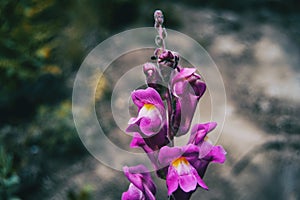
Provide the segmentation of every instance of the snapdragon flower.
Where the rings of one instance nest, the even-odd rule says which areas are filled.
[[[197,170],[199,175],[203,177],[210,162],[223,164],[225,162],[226,158],[226,154],[227,154],[223,147],[219,145],[215,146],[212,143],[209,139],[207,135],[208,133],[216,127],[216,123],[215,122],[211,122],[209,123],[201,124],[197,124],[192,128],[189,143],[198,146],[199,150],[199,152],[198,159],[196,160],[191,161]]]
[[[141,89],[133,91],[131,96],[134,103],[138,108],[138,116],[131,118],[128,123],[129,125],[126,131],[129,132],[138,132],[142,135],[147,137],[152,136],[156,134],[161,130],[164,125],[166,121],[166,115],[165,111],[164,104],[159,94],[155,89],[149,87],[146,89]]]
[[[207,190],[208,188],[200,176],[198,174],[196,168],[190,163],[198,159],[199,149],[196,145],[190,144],[183,147],[170,147],[166,146],[161,149],[158,156],[158,159],[161,165],[168,165],[168,169],[166,178],[166,182],[168,189],[168,195],[172,195],[176,190],[180,189],[186,193],[195,191],[196,187],[199,186]]]
[[[124,192],[122,195],[122,200],[155,200],[156,188],[155,184],[154,184],[150,174],[145,166],[141,165],[137,165],[139,166],[130,167],[124,166],[123,170],[125,175],[131,183],[130,183],[128,191]]]
[[[171,90],[174,97],[173,107],[175,107],[172,114],[172,126],[175,132],[177,132],[177,136],[180,136],[186,134],[190,128],[191,124],[197,104],[200,98],[204,93],[206,89],[206,84],[201,80],[201,76],[197,74],[195,68],[183,68],[179,71],[173,71],[171,79]]]
[[[164,19],[162,12],[158,10],[154,12],[155,23],[155,27],[158,32],[155,41],[159,47],[154,51],[154,55],[151,59],[156,60],[156,64],[148,62],[144,64],[143,69],[145,75],[148,88],[144,89],[139,89],[132,92],[131,96],[133,103],[137,106],[138,110],[137,116],[130,119],[126,131],[133,133],[133,137],[129,147],[134,148],[142,148],[145,152],[151,161],[158,177],[166,180],[169,199],[174,200],[188,200],[198,187],[209,190],[203,179],[208,166],[210,162],[220,163],[224,163],[226,159],[226,152],[222,146],[215,146],[209,139],[207,134],[213,130],[217,124],[213,122],[194,125],[191,130],[191,123],[199,101],[206,90],[206,85],[201,76],[197,73],[195,68],[185,68],[180,65],[179,60],[179,54],[173,51],[166,49],[165,43],[166,31],[162,26]],[[143,165],[134,167],[124,167],[124,171],[127,178],[131,181],[128,191],[123,193],[122,200],[155,200],[156,188],[149,173]],[[182,136],[190,131],[190,136],[188,143],[184,146],[179,147],[174,145],[174,136]]]

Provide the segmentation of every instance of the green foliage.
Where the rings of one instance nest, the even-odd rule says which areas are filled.
[[[88,185],[85,186],[77,193],[72,190],[70,190],[67,194],[67,199],[70,200],[91,200],[91,194],[94,189],[92,186]]]
[[[62,102],[53,108],[52,106],[41,106],[38,110],[36,118],[32,124],[28,128],[28,133],[27,137],[28,145],[37,145],[41,148],[47,153],[53,155],[60,155],[68,153],[78,153],[83,151],[83,147],[77,134],[74,124],[72,116],[71,107],[71,102],[68,100]]]
[[[14,172],[13,167],[13,157],[5,152],[4,148],[2,147],[0,147],[0,195],[1,199],[17,200],[19,198],[14,197],[13,194],[15,193],[20,181],[18,175]]]
[[[45,166],[59,155],[77,156],[85,151],[74,126],[71,109],[71,94],[73,79],[85,55],[96,45],[113,34],[132,27],[147,26],[152,26],[152,12],[161,4],[136,0],[87,0],[80,1],[60,0],[2,0],[0,4],[0,146],[6,143],[7,150],[14,155],[14,166],[17,171],[30,171],[32,166],[40,172],[35,175],[39,176],[47,170]],[[37,186],[40,177],[33,178],[31,183],[26,178],[25,173],[18,173],[21,178],[16,177],[11,167],[6,165],[9,170],[1,187],[3,189],[4,183],[13,185],[21,179],[20,196],[28,192],[28,188]],[[99,82],[96,98],[102,98],[109,81]],[[86,194],[84,190],[74,196],[78,199],[84,199]],[[6,155],[3,163],[9,163],[10,156]],[[171,18],[166,19],[171,23]],[[47,155],[47,160],[42,159]]]
[[[16,119],[29,116],[34,110],[35,105],[48,101],[54,101],[50,98],[46,99],[41,94],[47,94],[45,89],[51,84],[60,79],[63,73],[63,70],[60,64],[56,62],[56,57],[55,55],[60,42],[56,39],[66,20],[55,18],[55,14],[62,12],[64,8],[64,1],[45,0],[41,2],[34,0],[25,0],[23,1],[13,0],[11,1],[1,1],[0,6],[0,99],[0,103],[1,115],[6,117],[0,117],[0,122],[16,122]],[[54,91],[53,95],[59,93]]]

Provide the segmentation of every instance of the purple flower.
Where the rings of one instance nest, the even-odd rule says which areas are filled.
[[[130,119],[129,122],[129,126],[126,131],[129,132],[139,132],[142,136],[149,137],[154,135],[158,133],[162,129],[165,124],[166,120],[166,115],[164,105],[162,100],[159,94],[154,88],[149,87],[146,89],[140,89],[132,92],[131,96],[134,103],[138,108],[138,116]]]
[[[197,104],[200,98],[204,93],[206,89],[206,85],[201,79],[200,75],[195,73],[196,69],[194,68],[182,68],[179,72],[173,71],[171,79],[171,91],[174,96],[175,100],[173,104],[174,109],[171,117],[173,130],[176,134],[177,131],[177,136],[180,136],[188,132],[190,127]]]
[[[212,131],[217,125],[217,123],[215,122],[207,122],[209,123],[200,124],[196,124],[192,129],[188,144],[189,143],[198,145],[199,143],[203,142],[208,133]]]
[[[198,159],[199,149],[196,145],[190,144],[183,147],[170,147],[166,146],[161,149],[158,156],[158,159],[161,165],[164,166],[169,165],[167,174],[166,179],[168,190],[168,195],[172,194],[178,190],[181,190],[186,193],[192,192],[196,190],[197,186],[199,186],[205,189],[209,189],[204,182],[198,174],[196,168],[191,164],[191,160],[195,162]]]
[[[134,167],[130,167],[124,166],[123,169],[125,175],[131,183],[130,183],[128,191],[124,192],[122,195],[122,200],[155,200],[156,188],[154,184],[150,174],[145,166],[141,165],[139,165]]]
[[[218,163],[224,163],[226,159],[226,152],[222,146],[214,146],[207,136],[207,134],[215,128],[217,124],[215,122],[211,122],[209,123],[201,124],[197,124],[193,127],[191,131],[191,135],[189,141],[190,144],[193,144],[199,147],[199,153],[198,158],[197,160],[193,160],[191,161],[193,166],[197,169],[198,173],[201,177],[203,177],[207,168],[209,163],[211,162]]]

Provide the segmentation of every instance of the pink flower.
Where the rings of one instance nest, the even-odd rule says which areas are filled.
[[[196,190],[197,186],[199,186],[205,189],[209,189],[204,182],[198,174],[196,169],[190,162],[198,159],[199,148],[196,146],[191,144],[183,147],[170,147],[166,146],[162,148],[159,153],[158,160],[162,166],[169,165],[168,170],[166,178],[166,182],[168,189],[168,195],[170,195],[179,189],[187,193],[192,192]]]
[[[154,135],[158,133],[162,129],[165,124],[166,120],[166,115],[164,105],[162,100],[159,94],[154,88],[149,87],[146,89],[140,89],[133,92],[131,96],[134,103],[138,108],[138,116],[130,119],[128,123],[130,123],[126,131],[129,132],[138,132],[144,137],[149,137]]]
[[[123,170],[125,174],[125,175],[131,183],[130,183],[128,191],[124,192],[122,195],[122,200],[155,200],[156,188],[154,184],[150,174],[145,166],[141,165],[139,165],[134,167],[130,167],[124,166]]]
[[[196,108],[198,102],[200,98],[204,93],[206,89],[206,85],[201,79],[200,75],[195,73],[196,69],[194,68],[183,68],[178,72],[173,70],[171,81],[171,91],[174,96],[175,100],[173,104],[174,109],[172,115],[172,126],[175,132],[177,132],[177,137],[187,133],[190,127]]]
[[[198,158],[197,160],[193,160],[192,163],[195,167],[197,169],[198,173],[201,177],[203,177],[210,162],[217,163],[224,163],[226,159],[226,152],[222,146],[218,145],[219,146],[214,146],[207,136],[207,134],[215,128],[217,124],[214,122],[208,122],[210,123],[201,124],[197,124],[192,128],[190,138],[188,143],[193,144],[199,147],[199,153]]]

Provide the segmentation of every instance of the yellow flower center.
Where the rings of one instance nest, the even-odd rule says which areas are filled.
[[[144,106],[143,107],[149,111],[150,110],[154,109],[156,107],[152,104],[144,104]]]
[[[172,165],[176,170],[179,176],[183,175],[190,174],[191,170],[190,164],[186,158],[185,157],[182,157],[178,158],[172,161]]]
[[[172,161],[172,165],[177,168],[180,164],[189,165],[189,163],[185,157],[180,157]]]

